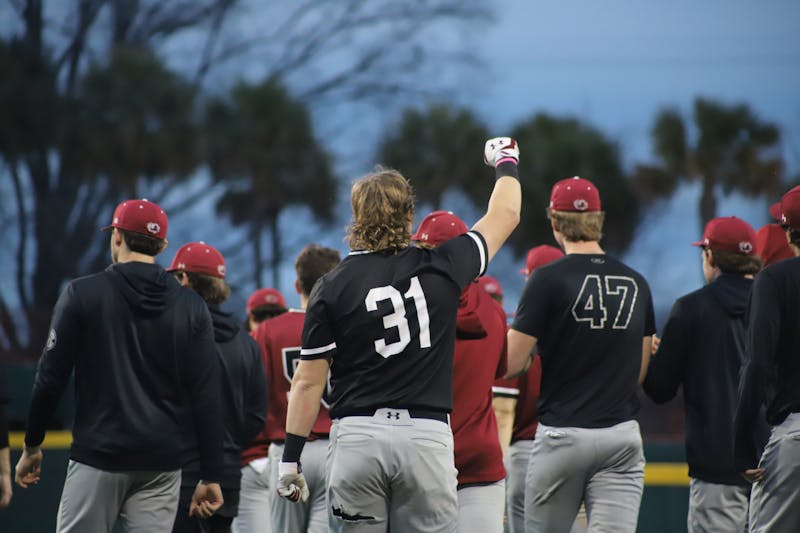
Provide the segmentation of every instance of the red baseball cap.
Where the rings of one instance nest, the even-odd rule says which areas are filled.
[[[770,213],[781,225],[789,227],[793,229],[800,229],[800,186],[796,186],[782,196],[781,200],[770,207]]]
[[[488,293],[493,296],[503,297],[502,287],[498,281],[498,280],[491,276],[485,275],[477,279],[478,284]]]
[[[221,253],[213,247],[202,242],[192,242],[185,244],[178,249],[170,265],[166,270],[173,271],[181,270],[220,278],[224,278],[226,274],[226,267],[224,259]]]
[[[764,225],[757,231],[756,238],[756,252],[761,258],[765,267],[780,260],[794,257],[794,253],[788,243],[785,231],[780,225],[772,223]]]
[[[424,242],[436,246],[467,232],[468,228],[464,222],[450,211],[438,210],[427,215],[420,224],[416,232],[411,238],[413,241]]]
[[[248,313],[264,305],[273,305],[285,308],[287,307],[284,297],[277,289],[271,288],[260,288],[251,294],[246,303],[246,309]]]
[[[120,203],[116,208],[110,225],[100,228],[104,231],[112,228],[116,228],[141,234],[157,238],[162,240],[166,239],[168,223],[167,215],[158,205],[145,199],[139,200],[127,200]]]
[[[714,218],[707,224],[701,241],[692,243],[692,245],[706,247],[711,249],[744,255],[750,255],[756,252],[756,232],[745,220],[732,216]]]
[[[599,193],[595,185],[590,181],[576,176],[557,182],[553,187],[551,193],[549,208],[555,211],[580,212],[596,212],[601,210],[601,205]]]
[[[521,269],[519,272],[527,276],[531,274],[536,268],[543,266],[564,256],[564,253],[558,248],[548,245],[542,245],[531,248],[528,252],[526,259],[525,268]]]

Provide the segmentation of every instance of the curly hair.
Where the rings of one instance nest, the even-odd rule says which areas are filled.
[[[414,211],[414,200],[412,187],[406,178],[398,171],[377,166],[374,172],[355,181],[351,191],[352,221],[347,230],[347,240],[352,250],[376,251],[381,250],[399,250],[409,246],[411,235],[411,227]]]

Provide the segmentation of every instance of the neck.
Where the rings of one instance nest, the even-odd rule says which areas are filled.
[[[308,296],[304,294],[300,293],[300,305],[301,309],[305,310],[307,309],[308,301]]]
[[[118,255],[117,259],[117,263],[138,262],[148,263],[153,264],[155,263],[155,257],[145,254],[143,254],[124,249],[120,249]]]
[[[563,242],[563,247],[566,254],[605,254],[604,250],[600,246],[598,241],[582,241],[572,242],[565,240]]]

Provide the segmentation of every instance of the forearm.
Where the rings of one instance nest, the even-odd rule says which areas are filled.
[[[517,400],[513,398],[499,397],[493,397],[493,407],[497,421],[499,439],[504,457],[512,437],[514,420],[515,410]]]
[[[518,179],[510,176],[505,176],[498,179],[489,200],[486,214],[472,228],[480,233],[486,241],[490,260],[494,256],[502,245],[519,223],[521,206],[521,187]]]
[[[638,380],[638,384],[641,385],[643,384],[647,375],[648,370],[650,362],[652,351],[652,336],[648,336],[643,338],[642,349],[642,353],[640,371]]]
[[[52,386],[47,387],[42,385],[36,384],[34,388],[28,412],[25,439],[25,446],[34,447],[40,445],[44,440],[47,426],[57,406],[63,390]]]
[[[292,384],[287,411],[286,432],[305,437],[308,436],[317,418],[320,406],[320,402],[324,389],[325,383],[320,384],[309,381],[295,379]]]
[[[0,449],[0,475],[10,475],[10,449],[8,445]]]

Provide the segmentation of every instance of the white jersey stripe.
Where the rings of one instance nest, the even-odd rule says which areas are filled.
[[[493,394],[499,395],[514,396],[519,396],[519,389],[515,388],[497,386],[493,386],[492,389]]]
[[[321,347],[315,348],[302,348],[300,354],[302,356],[315,355],[319,354],[336,349],[336,343],[332,342],[331,344]]]
[[[487,263],[488,250],[487,250],[483,240],[478,234],[472,231],[466,232],[475,242],[477,246],[479,251],[480,263],[480,268],[479,273],[477,277],[479,277],[486,273]]]

